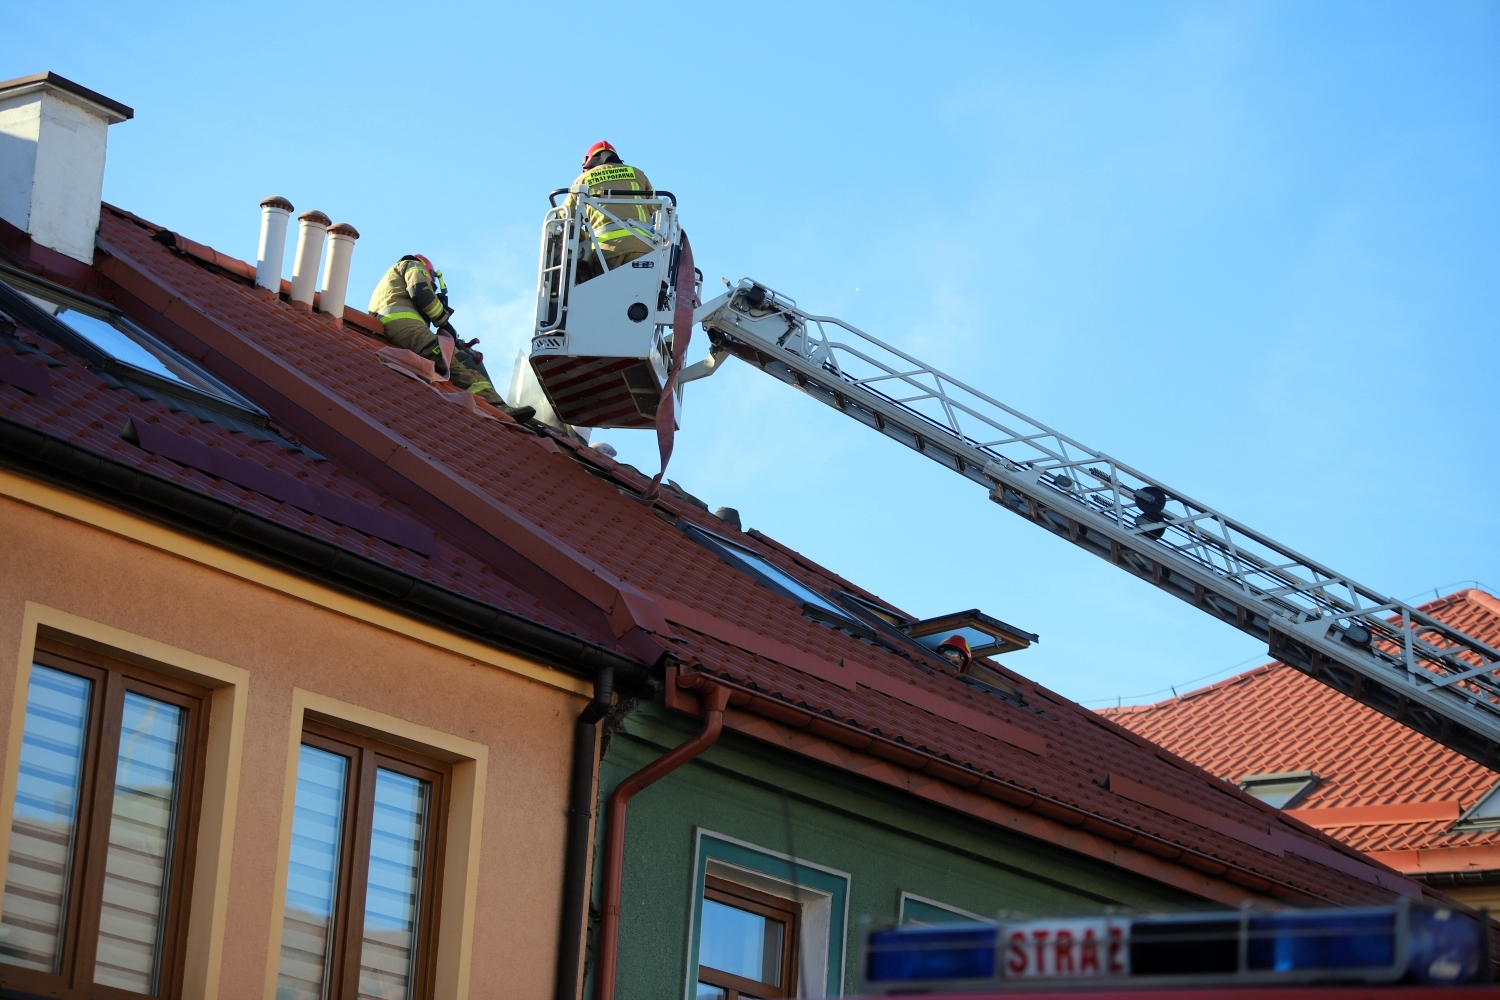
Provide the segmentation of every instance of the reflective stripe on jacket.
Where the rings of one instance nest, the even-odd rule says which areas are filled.
[[[441,326],[451,314],[435,293],[431,276],[419,260],[401,260],[391,267],[382,278],[372,296],[368,311],[385,322],[401,319],[412,319]]]
[[[594,168],[580,175],[570,187],[574,190],[585,188],[595,196],[629,192],[654,190],[647,176],[640,169],[620,164],[606,164]],[[626,248],[621,241],[628,240],[641,244],[643,250],[651,248],[628,229],[609,219],[598,210],[591,208],[588,212],[588,221],[605,251],[616,251]],[[644,202],[640,204],[617,203],[609,207],[610,213],[618,219],[638,221],[642,229],[650,231],[654,209]],[[571,195],[568,201],[570,208],[574,201]]]

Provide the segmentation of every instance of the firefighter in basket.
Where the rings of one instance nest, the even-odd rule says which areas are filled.
[[[617,204],[609,209],[619,222],[610,219],[597,209],[589,208],[587,220],[597,239],[607,269],[612,270],[651,252],[653,247],[621,223],[626,220],[639,223],[643,229],[650,229],[651,212],[643,201],[642,205]],[[581,175],[570,185],[573,191],[585,190],[596,196],[602,196],[654,191],[652,184],[641,169],[624,164],[613,146],[602,140],[590,147],[584,155]],[[575,284],[584,282],[603,273],[596,255],[589,249],[580,253]],[[571,195],[567,204],[572,207],[576,200]]]

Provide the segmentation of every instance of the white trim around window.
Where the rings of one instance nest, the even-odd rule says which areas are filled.
[[[684,996],[690,1000],[695,996],[698,973],[698,932],[705,875],[710,875],[796,903],[800,909],[798,997],[816,998],[842,996],[847,955],[850,874],[700,827],[695,830],[695,845],[688,928],[688,959]]]

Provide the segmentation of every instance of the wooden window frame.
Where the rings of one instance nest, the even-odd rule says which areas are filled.
[[[756,980],[747,979],[699,964],[697,980],[725,990],[725,1000],[740,1000],[741,995],[762,1000],[777,1000],[797,996],[798,949],[800,942],[801,918],[800,907],[793,901],[744,886],[729,880],[706,874],[702,896],[705,900],[711,900],[775,920],[783,925],[783,940],[780,985],[775,986]]]
[[[64,921],[61,973],[55,974],[0,962],[0,989],[68,1000],[139,1000],[146,995],[93,982],[115,782],[101,779],[117,770],[125,693],[135,692],[185,709],[179,795],[174,817],[156,997],[172,1000],[182,993],[197,835],[202,802],[212,691],[199,685],[85,649],[38,638],[32,662],[88,680],[92,683],[81,772],[78,819]],[[4,822],[14,823],[14,811]]]
[[[334,943],[328,967],[329,1000],[356,1000],[363,938],[363,895],[368,879],[376,771],[381,768],[431,782],[431,788],[418,909],[417,960],[413,975],[412,1000],[431,1000],[434,994],[444,855],[452,781],[450,764],[400,746],[319,721],[305,719],[300,743],[343,756],[350,760],[345,790],[333,927]],[[355,886],[359,887],[361,908],[354,907]]]

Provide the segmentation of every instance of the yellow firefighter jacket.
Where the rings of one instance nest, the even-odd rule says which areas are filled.
[[[604,164],[582,174],[572,184],[573,191],[584,187],[593,195],[654,190],[645,173],[637,168],[619,164]],[[610,219],[597,209],[589,208],[588,221],[601,245],[601,249],[609,258],[629,251],[638,257],[653,248],[619,223]],[[650,220],[654,210],[646,204],[634,205],[618,203],[608,209],[616,219],[637,221],[643,229],[651,229]],[[570,195],[568,202],[571,208],[574,200]]]
[[[435,292],[433,280],[424,265],[418,260],[403,259],[390,268],[381,279],[372,296],[368,310],[385,324],[404,318],[441,327],[452,314]]]

